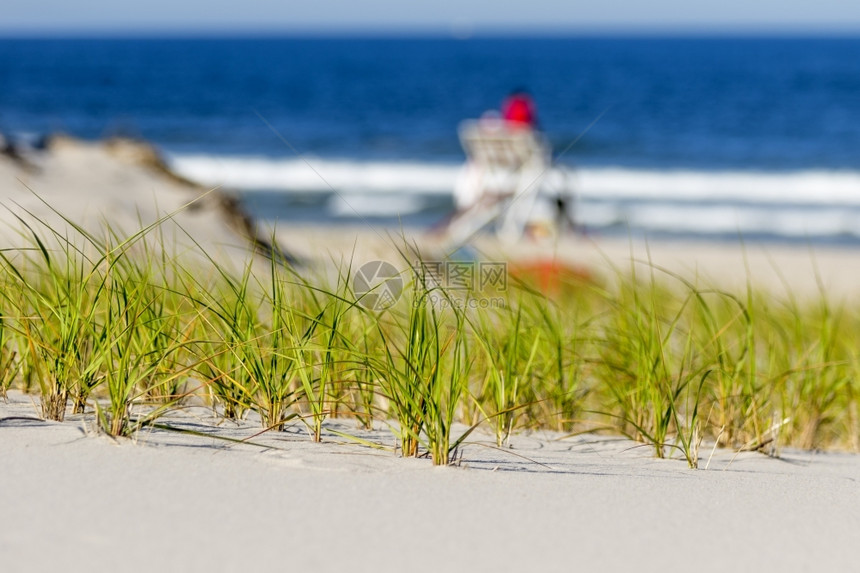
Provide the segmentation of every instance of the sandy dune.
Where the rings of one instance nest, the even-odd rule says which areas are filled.
[[[235,208],[230,196],[221,190],[200,188],[167,172],[156,151],[146,144],[122,139],[99,142],[86,142],[61,136],[51,138],[47,150],[25,152],[17,159],[0,154],[0,240],[4,246],[30,246],[29,240],[20,236],[29,234],[18,221],[18,216],[43,237],[50,237],[50,229],[80,244],[80,236],[64,221],[64,217],[101,238],[107,226],[124,238],[168,215],[173,216],[148,235],[150,245],[164,244],[172,254],[199,253],[195,241],[212,256],[242,259],[247,256],[255,231]]]

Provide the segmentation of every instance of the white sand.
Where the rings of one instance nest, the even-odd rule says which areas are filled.
[[[0,571],[515,571],[658,571],[677,570],[856,571],[860,533],[860,456],[784,451],[781,459],[718,451],[707,470],[691,471],[682,460],[653,460],[650,450],[623,441],[592,437],[559,440],[548,434],[515,437],[512,452],[492,448],[487,437],[476,436],[463,451],[462,467],[434,469],[428,460],[406,460],[329,436],[324,444],[312,444],[301,428],[256,438],[269,449],[161,431],[140,435],[134,443],[88,435],[83,422],[73,417],[64,424],[40,422],[31,398],[12,392],[10,404],[0,403]],[[41,171],[29,174],[6,158],[0,158],[0,203],[16,211],[15,202],[56,224],[58,219],[30,193],[19,179],[71,218],[95,229],[104,215],[114,224],[133,231],[139,218],[147,222],[183,204],[199,192],[146,167],[120,150],[69,143],[38,159]],[[752,282],[782,292],[781,276],[800,295],[818,291],[814,264],[827,291],[839,297],[857,295],[860,283],[858,252],[848,249],[801,249],[755,246],[746,253]],[[292,226],[279,229],[281,243],[312,260],[397,259],[385,229]],[[693,279],[698,277],[740,289],[748,277],[741,246],[652,243],[651,260]],[[525,261],[555,257],[605,275],[611,265],[629,265],[631,250],[626,241],[571,239],[558,243],[505,246],[484,238],[478,245],[491,257]],[[246,242],[227,227],[220,210],[208,205],[180,214],[176,220],[209,249],[244,249]],[[244,439],[257,428],[214,428],[204,411],[172,415],[174,424],[201,424],[200,429]],[[365,437],[392,445],[392,434],[381,430]],[[357,433],[349,422],[336,422],[328,427]],[[4,245],[16,242],[8,227],[2,231]],[[438,246],[419,237],[430,256]],[[645,258],[642,244],[633,246],[635,256]]]
[[[684,461],[651,459],[650,451],[627,442],[591,436],[558,440],[551,434],[518,436],[511,451],[492,449],[488,437],[477,436],[464,448],[461,468],[433,468],[429,460],[399,459],[389,452],[368,449],[329,435],[325,444],[312,444],[301,427],[255,438],[273,449],[231,445],[219,440],[155,431],[141,435],[135,443],[87,435],[82,422],[51,423],[2,417],[36,417],[36,408],[23,396],[14,392],[8,405],[0,404],[0,557],[3,571],[414,571],[856,571],[860,530],[860,456],[784,451],[780,460],[750,453],[717,452],[708,470],[688,470]],[[235,437],[251,437],[257,427],[207,429],[208,420],[198,411],[199,417],[173,415],[171,422]],[[391,444],[393,436],[383,429],[372,434],[358,432],[348,421],[329,425]]]
[[[657,280],[671,283],[674,279],[660,269],[674,273],[702,287],[718,287],[739,294],[744,292],[748,282],[755,288],[770,291],[776,296],[818,297],[823,293],[834,299],[851,300],[860,296],[860,249],[852,247],[816,246],[730,242],[718,243],[691,241],[630,241],[622,238],[566,236],[558,240],[525,241],[515,244],[505,244],[488,235],[477,238],[474,247],[484,260],[505,261],[515,264],[528,264],[537,261],[553,261],[588,273],[598,280],[611,282],[619,270],[626,275],[633,270],[646,280],[653,269]],[[283,224],[275,227],[279,241],[302,257],[318,261],[353,261],[355,267],[375,259],[385,260],[405,271],[414,261],[413,248],[418,248],[426,260],[442,260],[451,249],[438,239],[413,229],[400,230],[361,224],[338,227]]]

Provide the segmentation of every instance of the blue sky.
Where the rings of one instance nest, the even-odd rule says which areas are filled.
[[[109,33],[160,31],[175,33],[204,33],[208,31],[248,32],[258,30],[287,33],[384,31],[401,32],[420,30],[466,35],[497,30],[608,31],[655,31],[693,32],[702,30],[723,31],[860,32],[860,1],[856,0],[578,0],[438,0],[419,2],[406,0],[112,0],[3,0],[0,30],[4,35],[62,32],[86,32]]]

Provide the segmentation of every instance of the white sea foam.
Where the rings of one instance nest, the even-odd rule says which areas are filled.
[[[202,184],[214,186],[221,185],[233,188],[280,191],[315,191],[328,192],[333,189],[341,193],[394,192],[435,193],[451,193],[460,165],[410,162],[364,162],[348,160],[322,160],[311,157],[279,160],[259,157],[243,157],[196,155],[172,156],[170,160],[172,168],[178,173]]]
[[[835,204],[860,205],[860,172],[812,170],[784,172],[708,171],[676,170],[640,170],[621,168],[585,168],[577,171],[575,177],[577,190],[583,198],[604,199],[633,199],[693,201],[721,201],[790,204]]]
[[[583,168],[571,171],[573,184],[581,198],[618,199],[728,200],[738,202],[811,203],[817,204],[836,203],[860,205],[860,172],[813,170],[778,172],[633,169],[619,168]],[[277,159],[257,157],[195,155],[177,155],[170,158],[171,165],[180,174],[207,185],[222,185],[245,189],[329,191],[332,187],[339,191],[374,192],[399,191],[403,192],[450,193],[461,165],[424,162],[370,162],[308,158]]]
[[[596,168],[590,167],[570,171],[570,181],[578,201],[577,219],[586,226],[601,227],[619,225],[646,230],[700,234],[761,233],[795,237],[830,235],[860,235],[860,172],[812,170],[777,172],[636,169],[616,167]],[[275,159],[256,157],[186,155],[171,157],[171,164],[178,173],[206,185],[280,192],[335,192],[350,199],[334,198],[327,205],[328,214],[338,217],[354,216],[357,209],[361,215],[393,216],[420,211],[424,206],[419,194],[451,194],[461,165],[414,162],[369,162],[308,158]]]

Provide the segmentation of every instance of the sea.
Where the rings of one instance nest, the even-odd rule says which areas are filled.
[[[567,173],[575,198],[575,220],[581,231],[591,235],[637,235],[684,240],[751,241],[860,245],[860,38],[742,37],[493,37],[462,39],[443,37],[355,37],[0,39],[0,132],[24,145],[37,143],[46,133],[63,132],[89,140],[118,135],[143,138],[155,144],[175,171],[207,186],[219,186],[236,191],[254,218],[276,222],[432,226],[452,210],[452,188],[465,159],[457,134],[458,123],[497,108],[512,89],[525,88],[533,95],[541,128],[553,146],[556,165]]]

